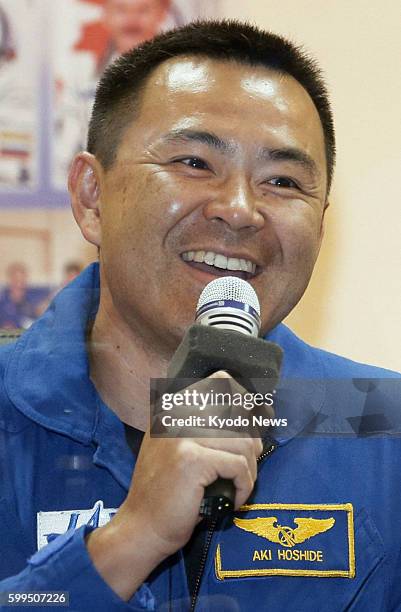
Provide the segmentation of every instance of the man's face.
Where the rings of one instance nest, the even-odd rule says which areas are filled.
[[[183,57],[165,62],[156,69],[146,85],[139,115],[127,128],[118,150],[115,164],[101,178],[101,216],[102,236],[100,254],[103,286],[113,312],[129,326],[174,348],[188,326],[193,322],[197,300],[206,284],[222,274],[240,275],[251,283],[260,299],[263,331],[271,329],[289,313],[301,297],[308,283],[320,246],[327,180],[323,133],[316,109],[305,90],[293,79],[262,68],[217,61]],[[232,271],[219,267],[244,267],[247,271]]]
[[[104,21],[110,32],[110,35],[117,48],[118,53],[124,53],[130,49],[151,38],[158,33],[161,24],[165,18],[166,10],[166,3],[161,0],[106,0],[105,4]]]
[[[14,290],[19,291],[25,291],[27,284],[28,276],[26,268],[21,264],[15,264],[10,266],[7,272],[8,280],[9,287]]]

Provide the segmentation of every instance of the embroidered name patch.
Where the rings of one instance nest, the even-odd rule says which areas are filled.
[[[352,504],[251,504],[241,508],[233,519],[232,527],[226,531],[215,552],[215,572],[218,579],[265,576],[272,575],[296,576],[334,577],[355,578],[355,568],[353,509]]]
[[[98,527],[108,523],[117,511],[117,509],[109,508],[104,508],[103,502],[99,499],[91,509],[64,510],[60,511],[37,512],[37,542],[38,550],[45,546],[57,537],[70,529],[76,529],[86,524],[94,527]]]

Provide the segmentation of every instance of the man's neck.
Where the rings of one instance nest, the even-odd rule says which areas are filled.
[[[101,303],[93,327],[89,334],[88,347],[90,366],[90,376],[96,388],[103,400],[117,415],[123,422],[143,431],[147,429],[149,422],[150,379],[166,377],[168,360],[156,346],[155,351],[148,347],[154,343],[146,343],[142,337],[136,334],[123,322],[118,318],[113,308],[109,309]]]

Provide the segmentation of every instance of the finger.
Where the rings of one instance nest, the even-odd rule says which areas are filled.
[[[263,452],[263,440],[259,437],[251,437],[247,435],[243,435],[239,437],[234,437],[232,430],[219,430],[217,438],[215,434],[215,430],[210,430],[210,437],[208,437],[208,430],[204,429],[202,432],[202,437],[194,437],[193,439],[202,446],[209,446],[212,448],[217,448],[216,444],[220,446],[222,450],[226,450],[237,453],[242,451],[237,450],[243,446],[252,445],[252,452],[257,459]]]
[[[254,487],[255,478],[252,474],[247,460],[245,456],[208,448],[203,448],[200,458],[202,463],[201,483],[204,488],[219,478],[225,478],[233,481],[236,489],[235,502],[235,508],[240,507],[248,498]]]
[[[252,439],[254,446],[254,452],[256,457],[259,458],[263,451],[263,442],[261,438],[259,437],[254,437],[256,438],[252,438]]]
[[[256,479],[257,467],[256,459],[258,455],[255,452],[256,446],[253,439],[248,437],[242,438],[201,438],[196,442],[201,446],[216,450],[218,450],[237,455],[241,455],[245,457],[247,461],[249,469],[254,480]]]

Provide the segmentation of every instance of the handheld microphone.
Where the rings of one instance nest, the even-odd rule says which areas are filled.
[[[206,285],[202,292],[198,301],[195,322],[200,324],[238,332],[257,337],[260,329],[260,304],[256,293],[251,285],[242,279],[231,276],[216,278]]]
[[[193,378],[202,379],[220,370],[225,370],[250,392],[271,392],[278,381],[283,350],[277,345],[257,337],[260,327],[260,306],[256,293],[251,285],[245,281],[236,277],[227,276],[215,279],[206,285],[201,294],[197,306],[195,324],[190,326],[175,353],[169,367],[168,377],[175,380]],[[205,494],[200,509],[200,515],[215,518],[222,516],[234,509],[235,487],[231,480],[218,479],[205,489]]]

